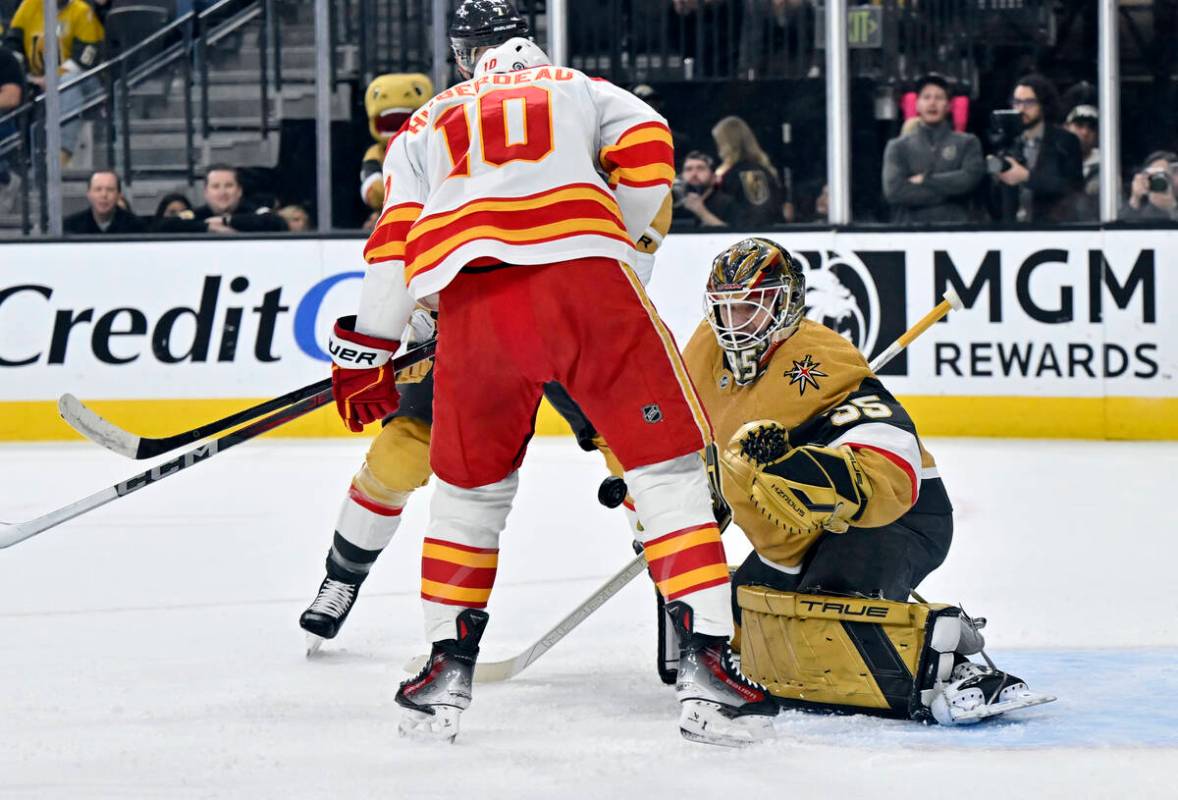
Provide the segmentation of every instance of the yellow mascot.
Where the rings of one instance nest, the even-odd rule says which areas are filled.
[[[420,73],[396,73],[377,76],[367,87],[365,95],[365,108],[368,118],[370,132],[375,141],[365,152],[361,170],[361,194],[366,204],[374,211],[382,208],[384,200],[384,186],[382,180],[383,161],[389,140],[412,114],[434,95],[433,85],[428,76]]]

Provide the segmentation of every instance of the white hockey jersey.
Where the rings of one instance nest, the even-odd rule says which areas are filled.
[[[411,298],[424,299],[444,288],[458,271],[470,263],[543,264],[593,256],[609,257],[635,265],[635,244],[661,209],[674,176],[672,139],[664,119],[631,93],[572,69],[544,66],[505,72],[482,72],[436,96],[418,111],[391,141],[384,160],[385,208],[365,248],[370,284],[381,267],[399,271]]]

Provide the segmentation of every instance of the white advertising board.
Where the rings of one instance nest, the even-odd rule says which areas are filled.
[[[322,349],[332,322],[339,314],[354,313],[364,266],[360,240],[227,241],[159,243],[14,245],[0,246],[0,400],[48,400],[67,390],[97,399],[264,397],[325,377],[330,363]]]
[[[845,334],[870,356],[880,351],[938,302],[946,288],[956,288],[967,306],[927,332],[883,373],[897,394],[935,395],[1093,397],[1108,395],[1147,397],[1178,397],[1178,231],[1091,231],[1051,233],[776,233],[770,236],[797,255],[806,267],[808,315]],[[650,294],[682,344],[702,315],[702,289],[711,257],[733,241],[731,233],[670,237],[660,252]]]
[[[770,235],[801,258],[806,271],[808,312],[874,355],[932,307],[946,288],[956,288],[967,306],[931,329],[881,373],[895,393],[904,396],[959,398],[1127,398],[1173,400],[1178,393],[1178,231],[1124,231],[941,233],[777,233]],[[68,390],[91,400],[220,399],[267,397],[325,377],[329,363],[322,347],[335,316],[354,311],[362,274],[361,240],[228,240],[187,242],[0,244],[0,404],[49,403]],[[737,238],[733,233],[670,235],[660,252],[650,294],[682,346],[702,318],[702,290],[711,258]]]

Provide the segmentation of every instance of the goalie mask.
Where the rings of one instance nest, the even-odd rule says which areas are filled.
[[[526,37],[530,35],[529,26],[512,3],[505,0],[465,0],[455,12],[448,31],[451,46],[459,71],[467,78],[473,75],[481,50],[501,45],[514,37]]]
[[[805,279],[800,266],[784,248],[768,239],[748,238],[734,244],[714,259],[708,278],[705,295],[706,316],[720,346],[724,350],[727,367],[731,370],[737,384],[746,385],[756,381],[767,362],[773,345],[785,340],[798,328],[804,312]]]

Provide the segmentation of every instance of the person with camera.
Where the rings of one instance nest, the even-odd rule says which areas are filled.
[[[1055,88],[1042,75],[1032,74],[1019,80],[1013,91],[1010,111],[994,111],[991,120],[991,140],[997,147],[997,153],[987,157],[987,168],[994,178],[996,216],[1001,221],[1035,223],[1076,221],[1076,198],[1084,186],[1080,143],[1076,136],[1055,124],[1060,104]]]
[[[1077,199],[1077,206],[1080,212],[1080,219],[1084,221],[1095,221],[1099,219],[1100,164],[1099,139],[1099,111],[1094,105],[1081,104],[1072,108],[1065,121],[1065,128],[1078,138],[1081,150],[1083,177],[1083,193]]]
[[[1133,176],[1128,201],[1121,210],[1120,219],[1128,221],[1178,220],[1178,200],[1175,193],[1175,184],[1178,177],[1178,154],[1167,151],[1157,151],[1147,157],[1143,167]]]
[[[911,134],[893,139],[886,145],[882,177],[884,194],[893,211],[893,221],[897,223],[962,223],[970,219],[969,199],[985,173],[980,142],[974,135],[954,131],[948,119],[950,88],[945,77],[932,73],[918,79],[916,109],[919,121]]]
[[[717,190],[713,158],[702,151],[691,151],[685,157],[680,175],[673,185],[674,205],[672,219],[673,224],[684,227],[717,227],[726,226],[735,202],[727,195]]]

